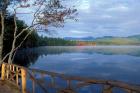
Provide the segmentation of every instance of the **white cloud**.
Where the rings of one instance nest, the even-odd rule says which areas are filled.
[[[76,34],[87,34],[92,33],[87,31],[74,30],[70,30],[71,33]]]
[[[103,18],[112,18],[112,16],[110,15],[105,14],[105,15],[100,16]]]
[[[140,0],[75,0],[67,0],[70,1],[74,1],[66,4],[71,5],[72,5],[73,2],[77,4],[74,4],[77,9],[78,9],[79,15],[77,16],[79,20],[78,22],[70,21],[65,24],[64,28],[60,29],[57,28],[58,33],[57,35],[62,37],[69,36],[76,37],[92,36],[96,37],[103,36],[125,36],[137,34],[140,34],[140,25],[139,27],[140,21]],[[26,16],[26,18],[23,19],[26,21],[29,23]],[[25,12],[29,12],[32,10],[28,10]],[[66,2],[68,1],[66,0],[65,0]],[[22,16],[19,17],[22,18]],[[32,18],[27,18],[30,19]]]
[[[129,11],[129,8],[127,6],[123,5],[116,5],[118,6],[114,6],[107,9],[107,11],[111,12],[116,11],[114,12],[118,11],[116,12],[122,12]]]
[[[80,4],[77,8],[80,10],[83,10],[85,12],[89,12],[90,7],[90,3],[89,0],[81,0]]]

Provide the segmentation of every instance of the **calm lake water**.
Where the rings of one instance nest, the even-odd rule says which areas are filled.
[[[50,47],[43,47],[35,48],[24,50],[19,51],[16,56],[15,61],[16,63],[19,62],[21,63],[19,64],[30,68],[35,68],[50,71],[61,73],[68,75],[75,76],[87,77],[94,78],[112,80],[116,80],[123,81],[136,84],[140,84],[140,47],[138,46],[97,46],[93,47],[87,46],[65,46],[67,47],[59,46],[54,46]]]

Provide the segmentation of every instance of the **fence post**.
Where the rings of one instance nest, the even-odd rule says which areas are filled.
[[[5,64],[2,64],[1,76],[1,80],[5,80]]]
[[[103,93],[112,93],[112,87],[109,85],[104,85]]]
[[[16,84],[19,85],[19,76],[18,67],[16,67]]]
[[[21,68],[21,74],[22,86],[22,93],[26,93],[26,74],[27,74],[25,69],[23,68]]]

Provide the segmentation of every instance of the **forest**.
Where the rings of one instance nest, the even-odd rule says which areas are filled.
[[[26,39],[22,45],[21,48],[29,48],[41,46],[57,46],[64,45],[66,46],[71,45],[75,45],[76,43],[75,41],[65,40],[61,38],[54,38],[42,36],[38,35],[38,33],[36,30],[32,32]],[[13,15],[8,14],[5,19],[5,24],[6,22],[5,26],[6,28],[4,38],[4,51],[5,49],[4,53],[6,51],[10,51],[11,47],[10,47],[12,43],[14,34],[13,29],[14,31],[14,24],[13,17],[14,19]],[[23,29],[27,27],[27,26],[24,21],[18,20],[16,20],[17,22],[18,33]],[[17,43],[16,41],[16,45],[20,45],[19,44],[24,38],[29,31],[28,29],[27,31],[26,31],[19,37]]]

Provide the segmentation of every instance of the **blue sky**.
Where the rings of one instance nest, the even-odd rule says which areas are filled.
[[[140,34],[140,0],[74,0],[77,1],[75,4],[79,14],[77,17],[79,21],[78,22],[72,21],[67,21],[65,24],[64,28],[59,28],[55,29],[55,34],[52,34],[52,36],[57,37],[82,37],[91,36],[95,37],[110,36],[127,36]],[[27,20],[24,21],[28,22]]]

